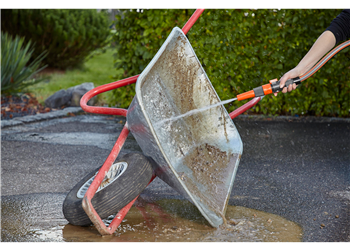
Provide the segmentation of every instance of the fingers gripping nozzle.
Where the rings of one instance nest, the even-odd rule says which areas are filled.
[[[288,89],[288,86],[294,83],[297,85],[299,85],[301,82],[299,77],[295,77],[297,78],[288,79],[285,83],[285,86],[282,88],[280,88],[280,81],[277,81],[277,79],[271,80],[270,81],[272,92],[274,93],[282,91],[284,87],[287,87]]]

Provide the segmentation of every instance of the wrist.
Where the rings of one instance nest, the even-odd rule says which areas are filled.
[[[309,69],[311,69],[313,65],[303,64],[301,61],[295,68],[295,70],[296,76],[300,76],[299,77],[306,73]]]

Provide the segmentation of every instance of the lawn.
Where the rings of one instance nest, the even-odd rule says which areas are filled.
[[[68,70],[64,72],[60,71],[54,71],[48,75],[49,79],[41,82],[29,88],[28,91],[35,95],[39,102],[43,104],[46,98],[53,94],[57,91],[61,89],[67,89],[76,85],[86,82],[93,82],[95,87],[108,83],[115,81],[112,77],[115,73],[115,69],[113,66],[113,55],[114,51],[111,47],[103,53],[98,53],[84,63],[84,64],[80,69]],[[98,99],[98,105],[102,105],[105,104],[107,99],[110,94],[109,92],[99,94]],[[44,70],[47,72],[49,70]]]

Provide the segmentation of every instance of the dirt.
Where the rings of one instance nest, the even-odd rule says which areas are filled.
[[[149,72],[143,82],[141,88],[143,89],[142,93],[145,94],[145,85],[154,85],[154,81],[158,79],[148,79],[153,75],[159,75],[160,78],[165,81],[165,86],[158,84],[167,90],[169,97],[174,104],[173,109],[179,114],[183,114],[189,111],[200,108],[197,103],[201,98],[194,95],[204,94],[202,98],[207,99],[209,105],[217,102],[218,98],[213,91],[209,91],[210,85],[208,82],[202,82],[203,80],[198,76],[201,66],[195,58],[195,56],[188,57],[188,52],[185,51],[186,47],[182,45],[186,43],[185,38],[179,36],[176,43],[170,43]],[[185,118],[190,127],[194,127],[203,120],[203,113],[199,113]],[[193,133],[196,131],[190,131],[188,135],[190,140],[196,141],[202,136],[201,133]],[[165,115],[171,115],[169,112]],[[159,101],[163,98],[159,98]],[[167,111],[170,108],[166,108]]]
[[[226,177],[233,171],[229,164],[236,161],[237,155],[222,151],[218,148],[212,145],[206,143],[197,147],[184,158],[184,164],[191,169],[193,173],[192,178],[188,178],[184,175],[179,178],[186,183],[186,185],[191,187],[191,192],[218,214],[224,212],[226,201],[229,195],[228,192],[229,192],[227,184],[222,181],[227,179]],[[203,187],[200,191],[199,187]]]
[[[18,96],[1,96],[1,119],[4,120],[12,119],[12,118],[25,116],[28,115],[34,115],[40,113],[46,113],[51,111],[52,109],[48,107],[46,107],[39,103],[35,96],[30,93],[26,93]]]
[[[194,175],[198,181],[203,182],[203,184],[207,183],[211,183],[220,181],[221,177],[220,170],[226,167],[229,161],[227,153],[220,150],[216,147],[206,143],[194,149],[192,153],[187,156],[184,161],[186,165],[193,171]]]

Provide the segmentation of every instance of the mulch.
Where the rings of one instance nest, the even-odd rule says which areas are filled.
[[[33,95],[29,93],[27,93],[17,96],[1,96],[1,119],[4,120],[12,119],[12,118],[25,116],[28,115],[34,115],[40,113],[46,113],[51,111],[52,109],[48,107],[45,107],[41,104],[38,101]]]
[[[34,115],[40,113],[45,113],[58,109],[53,109],[46,107],[39,103],[35,96],[30,93],[26,93],[21,95],[5,96],[1,96],[1,120],[8,120],[17,117],[22,117],[28,115]],[[61,70],[48,67],[37,74],[43,76],[48,76],[54,73],[64,74],[66,70]]]

